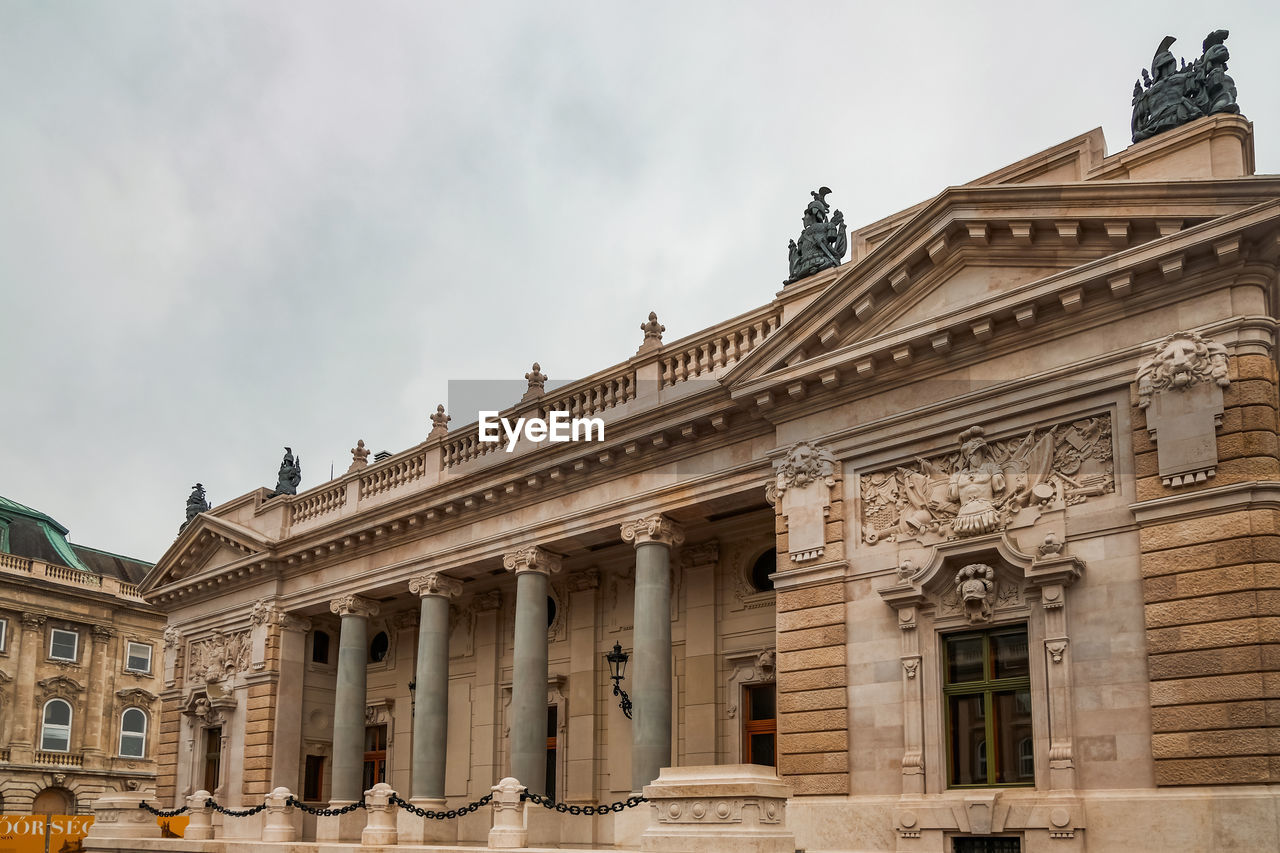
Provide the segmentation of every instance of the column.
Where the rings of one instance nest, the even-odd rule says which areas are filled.
[[[379,604],[353,594],[331,601],[330,610],[341,617],[334,713],[332,785],[331,803],[340,806],[361,799],[367,676],[368,618],[379,613]]]
[[[535,545],[504,555],[504,567],[516,574],[517,585],[514,640],[510,738],[511,754],[511,775],[535,793],[543,793],[545,788],[548,661],[547,637],[548,619],[547,602],[548,576],[561,568],[560,557],[549,553]]]
[[[116,635],[116,631],[106,626],[96,625],[91,628],[91,658],[88,664],[89,679],[84,748],[89,765],[96,769],[101,767],[104,755],[113,751],[109,748],[104,750],[102,741],[103,716],[110,718],[110,703],[105,707],[103,698],[112,674],[107,671],[109,660],[107,642]]]
[[[663,515],[657,514],[622,524],[622,539],[634,543],[636,551],[636,568],[634,602],[634,626],[631,697],[633,702],[632,743],[632,790],[638,791],[658,777],[661,768],[670,764],[672,741],[672,694],[670,596],[670,550],[685,539],[682,530]]]
[[[15,763],[31,761],[37,738],[33,727],[34,697],[34,676],[17,678],[15,723],[11,742],[13,749],[11,760]],[[22,629],[18,672],[24,674],[36,672],[38,656],[42,646],[42,629],[47,617],[25,612],[22,616]]]
[[[433,799],[443,803],[445,796],[448,702],[449,648],[449,599],[460,594],[463,585],[459,581],[433,571],[411,579],[409,585],[410,590],[421,597],[421,602],[415,679],[416,683],[413,728],[411,795],[413,799]]]

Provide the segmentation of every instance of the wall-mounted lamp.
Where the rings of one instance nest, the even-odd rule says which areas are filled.
[[[416,711],[416,676],[408,683],[408,687],[411,697],[411,715]]]
[[[613,695],[621,697],[619,706],[628,720],[632,718],[632,703],[626,691],[620,687],[620,683],[623,678],[626,665],[629,658],[628,654],[622,650],[620,643],[615,642],[613,650],[605,656],[609,664],[610,676],[613,681]]]

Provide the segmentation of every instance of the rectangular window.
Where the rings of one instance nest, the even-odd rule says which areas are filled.
[[[547,710],[546,766],[544,795],[553,799],[556,795],[556,788],[558,709],[556,705],[550,705]]]
[[[312,662],[322,664],[329,664],[329,654],[330,638],[327,632],[320,630],[315,630],[312,636]]]
[[[152,647],[146,644],[133,642],[127,642],[126,670],[131,672],[150,673],[151,669]]]
[[[951,787],[1034,785],[1034,759],[1031,714],[1028,643],[1025,625],[982,632],[953,635],[944,638],[944,693],[946,698],[948,749],[948,780]]]
[[[368,790],[378,783],[386,781],[387,757],[387,725],[382,725],[366,726],[365,749],[363,771],[364,790]]]
[[[1020,839],[1016,837],[958,837],[953,839],[953,853],[1021,853],[1021,846]]]
[[[78,654],[78,633],[74,631],[55,629],[51,630],[50,637],[49,658],[56,660],[71,661],[76,661]]]
[[[0,617],[0,652],[5,652],[7,649],[7,634],[8,620]]]
[[[769,766],[776,766],[776,684],[761,684],[745,686],[743,706],[747,709],[744,716],[743,753],[745,763]]]
[[[307,755],[305,759],[304,778],[304,801],[318,802],[323,800],[322,792],[325,757],[320,755]]]
[[[212,794],[217,791],[220,781],[221,735],[221,727],[214,727],[205,729],[203,781],[203,788]]]

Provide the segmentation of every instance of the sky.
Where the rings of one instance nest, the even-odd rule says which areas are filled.
[[[1194,60],[1208,31],[1226,27],[1242,112],[1255,122],[1257,172],[1280,172],[1280,17],[1273,2],[1072,3],[1044,8],[1035,3],[485,2],[0,2],[0,494],[51,514],[82,544],[154,562],[174,540],[192,483],[202,481],[215,505],[274,482],[284,445],[301,455],[304,490],[347,470],[356,440],[395,453],[423,441],[451,380],[519,380],[536,359],[552,380],[570,380],[629,358],[653,309],[673,340],[772,300],[787,272],[787,241],[797,235],[810,191],[823,184],[854,229],[1100,125],[1111,154],[1127,146],[1132,85],[1166,33],[1178,37],[1173,53]]]

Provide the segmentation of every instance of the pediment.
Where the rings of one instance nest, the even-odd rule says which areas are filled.
[[[809,377],[826,385],[839,381],[838,370],[870,376],[880,363],[907,365],[923,353],[945,354],[962,341],[988,339],[1000,324],[1022,329],[1081,309],[1085,287],[1101,288],[1102,297],[1127,295],[1130,286],[1107,279],[1150,272],[1176,279],[1189,250],[1218,253],[1223,262],[1241,257],[1240,230],[1275,217],[1277,182],[1268,178],[1162,184],[1035,185],[950,188],[862,260],[844,266],[823,291],[723,378],[734,397],[755,396],[766,402],[768,379],[787,382],[790,395],[805,393],[792,379],[807,364]],[[862,352],[882,348],[874,357]]]
[[[201,513],[177,538],[140,585],[142,592],[146,593],[166,584],[244,562],[270,549],[274,543],[253,530],[226,519]]]

